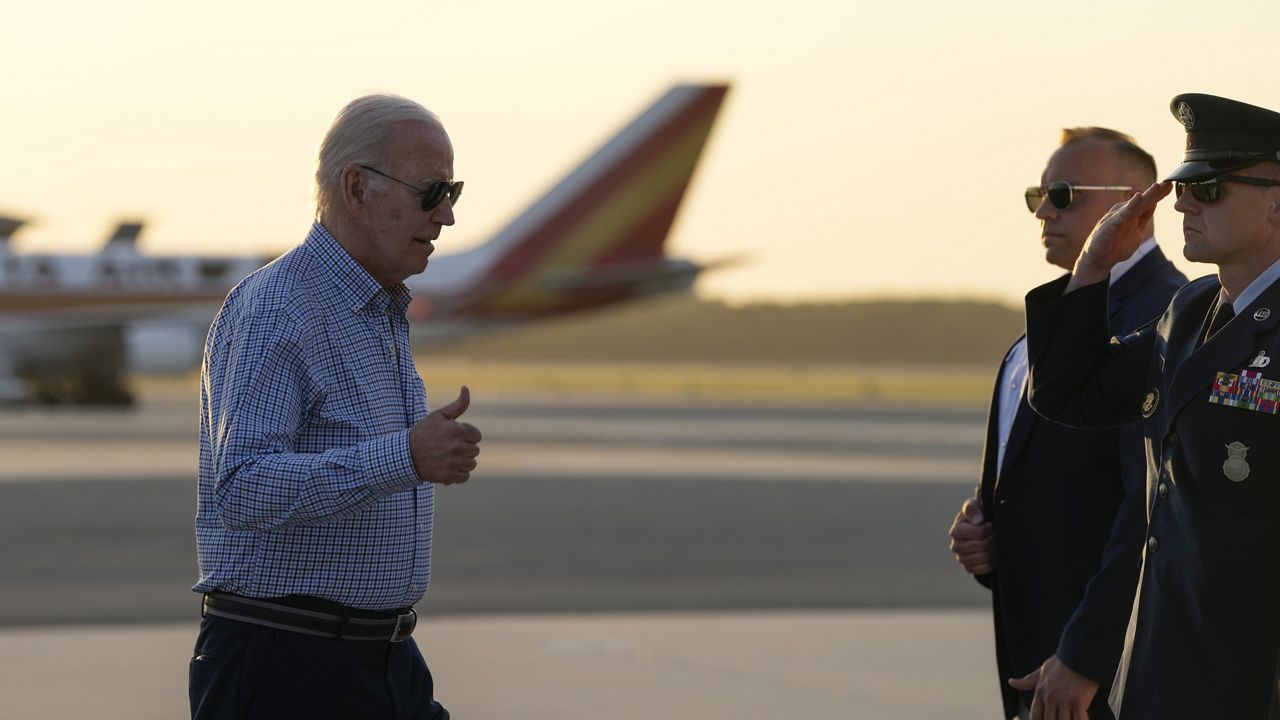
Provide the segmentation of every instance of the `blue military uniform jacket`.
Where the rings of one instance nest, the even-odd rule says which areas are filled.
[[[1132,604],[1145,525],[1144,501],[1145,463],[1138,429],[1077,430],[1041,419],[1022,398],[1011,427],[1002,471],[998,471],[999,373],[987,426],[980,489],[985,514],[994,522],[998,570],[978,580],[992,589],[999,681],[1006,717],[1016,717],[1018,694],[1005,681],[1028,674],[1055,653],[1070,667],[1102,684],[1089,717],[1100,720],[1110,717],[1105,698],[1117,665]],[[1160,314],[1186,279],[1156,247],[1133,266],[1110,288],[1108,325],[1115,333],[1128,333]]]
[[[1103,282],[1063,295],[1065,278],[1035,289],[1027,297],[1031,405],[1048,417],[1080,426],[1111,426],[1140,421],[1145,436],[1149,526],[1145,542],[1137,618],[1127,641],[1115,695],[1124,719],[1266,718],[1280,639],[1280,528],[1280,415],[1274,414],[1280,363],[1268,362],[1280,353],[1280,283],[1275,283],[1203,345],[1198,344],[1220,288],[1216,277],[1205,277],[1184,286],[1161,317],[1131,335],[1110,341],[1105,321],[1106,286]]]

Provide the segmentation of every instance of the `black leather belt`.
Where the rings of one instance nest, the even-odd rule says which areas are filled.
[[[202,616],[209,615],[298,633],[338,639],[401,642],[411,635],[416,625],[416,612],[412,609],[384,618],[352,617],[348,611],[338,614],[299,608],[274,602],[217,592],[210,592],[203,595]]]

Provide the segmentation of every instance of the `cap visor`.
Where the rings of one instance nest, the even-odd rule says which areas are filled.
[[[1164,181],[1190,182],[1207,180],[1243,167],[1256,163],[1258,159],[1253,159],[1243,162],[1207,161],[1203,160],[1184,162],[1177,167],[1166,177]]]

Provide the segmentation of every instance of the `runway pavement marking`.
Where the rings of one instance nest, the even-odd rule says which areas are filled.
[[[837,443],[873,443],[897,445],[926,442],[976,450],[981,447],[982,425],[959,422],[893,421],[862,419],[799,422],[787,419],[757,418],[703,420],[662,417],[639,419],[625,418],[591,419],[537,418],[532,421],[514,418],[499,418],[481,421],[485,431],[506,438],[519,439],[531,436],[544,437],[557,434],[566,439],[591,439],[659,442],[666,441],[757,441],[762,443],[797,441]]]
[[[925,456],[905,454],[842,452],[783,452],[775,449],[715,448],[682,448],[656,445],[594,447],[583,443],[507,442],[494,445],[483,443],[477,480],[486,472],[544,477],[603,479],[644,475],[761,481],[783,481],[795,479],[840,481],[973,482],[977,458],[972,455]],[[71,445],[55,438],[20,442],[0,442],[0,482],[111,480],[121,479],[194,481],[197,476],[197,450],[195,442],[159,441],[126,444],[115,440],[81,440]]]
[[[914,417],[869,417],[797,418],[754,411],[735,417],[683,417],[676,408],[668,415],[647,415],[606,417],[549,415],[508,415],[479,407],[472,415],[488,436],[517,439],[558,435],[566,439],[675,441],[684,443],[723,440],[738,442],[744,440],[783,443],[796,440],[812,443],[870,442],[897,445],[917,443],[978,448],[982,439],[981,421]],[[85,439],[109,438],[122,441],[147,440],[194,440],[199,437],[193,410],[180,416],[169,414],[134,414],[68,413],[0,415],[0,437],[6,440]]]

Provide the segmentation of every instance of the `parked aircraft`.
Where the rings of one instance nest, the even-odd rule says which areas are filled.
[[[658,294],[689,289],[705,265],[667,256],[664,244],[728,89],[726,85],[676,85],[490,240],[468,251],[433,259],[427,272],[407,281],[415,298],[409,310],[415,344],[610,305]],[[122,222],[99,253],[84,255],[15,253],[10,240],[23,221],[0,217],[0,401],[101,404],[129,404],[128,375],[137,372],[184,372],[198,365],[205,334],[216,307],[235,284],[268,261],[268,257],[151,256],[136,247],[142,223]]]

